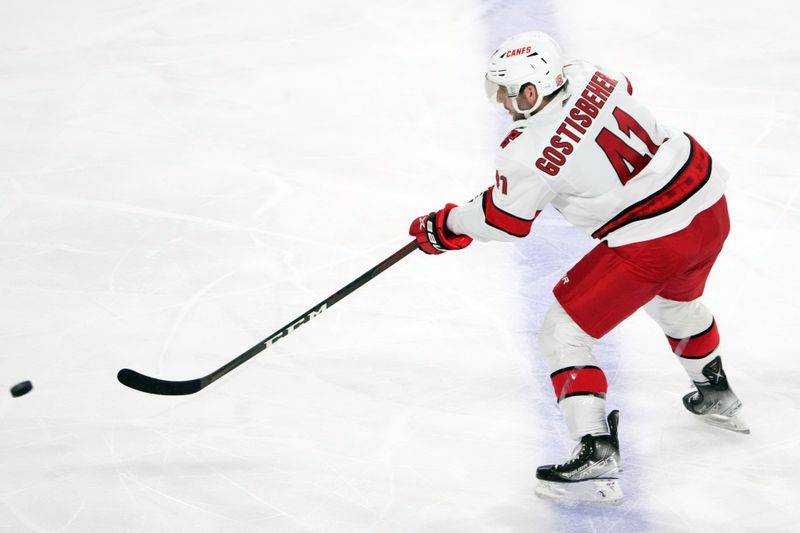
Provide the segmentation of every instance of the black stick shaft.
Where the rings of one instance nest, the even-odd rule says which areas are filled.
[[[184,381],[172,381],[149,377],[129,369],[122,369],[118,374],[119,381],[127,386],[141,391],[155,394],[172,395],[190,394],[199,391],[244,363],[326,310],[414,251],[417,247],[416,241],[412,241],[336,292],[240,355],[211,373],[201,378]]]
[[[415,250],[417,245],[415,240],[405,246],[383,261],[351,282],[347,285],[304,313],[288,324],[217,370],[206,376],[206,385],[218,379],[264,350],[279,340],[285,337],[299,327],[305,324],[365,284]]]

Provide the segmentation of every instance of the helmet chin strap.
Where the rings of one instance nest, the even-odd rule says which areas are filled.
[[[543,94],[537,90],[537,98],[533,105],[530,109],[526,110],[521,110],[518,106],[517,102],[517,98],[512,98],[512,105],[516,112],[517,112],[524,116],[525,119],[527,119],[533,114],[538,111],[538,109],[541,105],[544,98]]]

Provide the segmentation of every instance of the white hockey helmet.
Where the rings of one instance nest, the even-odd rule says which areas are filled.
[[[504,41],[491,57],[486,76],[486,93],[491,101],[495,102],[498,89],[502,86],[506,89],[516,111],[527,118],[539,108],[544,97],[551,94],[564,85],[566,80],[563,70],[564,66],[561,49],[553,38],[543,32],[527,32],[515,35]],[[516,99],[522,86],[529,83],[537,88],[538,98],[530,110],[519,110]]]

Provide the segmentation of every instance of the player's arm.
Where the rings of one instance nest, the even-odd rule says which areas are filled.
[[[418,218],[412,223],[409,234],[416,237],[421,249],[430,254],[438,254],[445,251],[465,248],[475,239],[483,241],[512,241],[529,235],[533,221],[544,206],[555,196],[542,179],[523,166],[507,160],[500,160],[496,174],[495,184],[463,206],[448,205],[443,209]]]
[[[515,162],[499,160],[495,178],[495,184],[471,201],[463,206],[453,209],[447,219],[448,229],[457,234],[465,234],[481,241],[513,241],[526,236],[530,233],[533,222],[540,212],[555,195],[542,178],[532,170]]]

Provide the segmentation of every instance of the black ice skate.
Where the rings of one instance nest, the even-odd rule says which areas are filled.
[[[563,464],[539,466],[536,476],[539,481],[535,491],[538,496],[570,503],[588,502],[592,503],[619,504],[623,499],[623,494],[618,482],[618,477],[621,467],[617,434],[619,415],[619,410],[614,410],[608,416],[610,435],[595,436],[584,435],[568,461]]]
[[[747,434],[751,433],[748,426],[739,413],[742,406],[741,402],[731,389],[723,369],[720,357],[716,357],[703,368],[702,373],[709,381],[705,383],[694,382],[696,389],[683,397],[684,406],[692,413],[700,417],[702,421],[714,426],[733,431]]]

